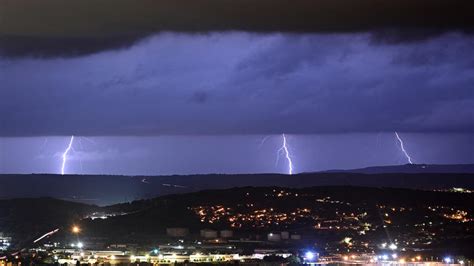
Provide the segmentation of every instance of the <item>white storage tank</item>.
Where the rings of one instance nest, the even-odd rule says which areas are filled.
[[[291,236],[291,240],[301,240],[301,235],[297,234],[292,234]]]
[[[188,228],[184,228],[176,227],[174,228],[167,228],[166,231],[167,235],[171,237],[184,237],[188,235],[189,234],[189,230]]]
[[[221,230],[220,233],[221,238],[229,238],[233,237],[233,231],[229,230]]]
[[[204,229],[200,231],[200,233],[201,237],[209,239],[212,238],[217,238],[218,234],[219,233],[215,230],[208,229]]]
[[[267,236],[267,240],[270,241],[280,241],[281,239],[281,235],[279,234],[273,233],[269,233]]]

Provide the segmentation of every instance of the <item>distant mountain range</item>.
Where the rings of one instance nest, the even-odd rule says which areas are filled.
[[[217,174],[195,175],[147,176],[68,175],[46,174],[32,174],[28,175],[10,174],[0,175],[0,199],[27,197],[51,197],[91,204],[105,205],[171,194],[179,194],[209,189],[220,189],[249,186],[278,186],[298,188],[317,186],[354,186],[377,187],[412,188],[428,190],[433,189],[443,189],[455,187],[474,189],[474,164],[468,165],[406,165],[373,167],[351,170],[336,170],[314,173],[304,173],[292,175],[276,174]]]
[[[391,173],[474,173],[474,164],[451,164],[447,165],[437,164],[406,164],[404,165],[376,166],[356,169],[342,170],[333,170],[321,171],[321,173],[333,173],[337,172],[356,173],[370,174]]]

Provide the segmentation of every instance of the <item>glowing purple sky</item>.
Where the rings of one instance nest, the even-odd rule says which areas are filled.
[[[277,166],[275,163],[277,150],[281,147],[281,135],[270,136],[263,145],[259,145],[264,136],[251,135],[247,136],[169,136],[147,137],[93,137],[89,140],[76,138],[65,169],[65,173],[84,174],[107,174],[144,175],[210,173],[288,172],[287,162],[281,157]],[[407,164],[406,158],[400,150],[393,133],[365,133],[363,134],[287,135],[288,143],[293,160],[295,173],[333,169],[347,169],[378,165]],[[61,156],[69,141],[69,137],[29,137],[25,138],[0,138],[0,144],[2,152],[0,173],[60,173],[62,160]],[[474,136],[467,134],[415,134],[399,133],[405,142],[405,147],[416,163],[446,164],[471,163],[474,155],[472,148],[466,144],[474,142]]]

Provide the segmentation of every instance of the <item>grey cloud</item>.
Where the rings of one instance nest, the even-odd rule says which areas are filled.
[[[206,91],[197,91],[193,93],[190,99],[190,101],[196,103],[203,104],[207,102],[210,96]]]
[[[40,60],[24,59],[10,61],[4,65],[0,81],[3,87],[0,92],[1,136],[49,135],[149,135],[172,134],[250,134],[293,133],[302,134],[336,132],[373,132],[398,130],[434,132],[438,131],[461,132],[472,132],[474,123],[471,108],[459,101],[473,101],[472,87],[474,74],[468,63],[474,60],[473,53],[466,53],[473,38],[452,32],[426,41],[394,45],[372,45],[369,34],[309,34],[304,36],[289,34],[252,34],[235,32],[203,35],[171,34],[159,34],[127,50],[105,52],[84,58]],[[420,60],[412,60],[410,54],[425,56],[432,61]],[[433,59],[429,58],[431,53],[439,54]],[[445,47],[448,42],[454,50]]]

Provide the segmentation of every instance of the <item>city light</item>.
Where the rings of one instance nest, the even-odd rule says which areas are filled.
[[[78,242],[76,246],[81,249],[82,249],[84,245],[83,244],[82,242]]]
[[[396,250],[397,249],[397,245],[396,245],[392,243],[392,244],[389,245],[389,249],[392,250]]]
[[[315,254],[313,252],[309,251],[308,250],[305,254],[305,259],[310,261],[314,260],[315,256]]]
[[[444,260],[445,263],[450,264],[452,261],[453,260],[449,257],[445,257]]]
[[[81,230],[80,229],[78,226],[73,226],[71,230],[74,234],[76,234],[80,233]]]

